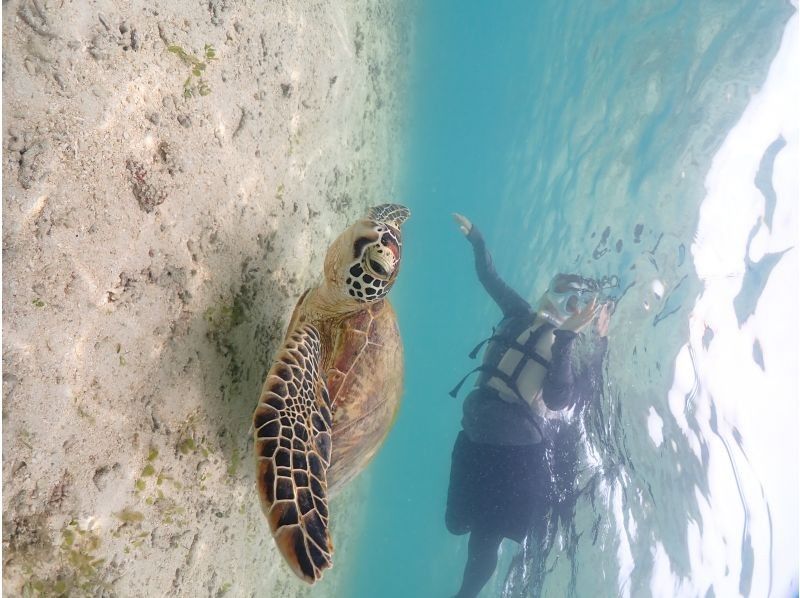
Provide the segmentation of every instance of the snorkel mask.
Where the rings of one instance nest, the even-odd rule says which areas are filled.
[[[603,290],[617,286],[619,281],[617,276],[605,277],[599,281],[573,274],[558,274],[552,279],[548,289],[540,301],[540,313],[555,325],[560,326],[573,314],[582,312],[596,299],[600,299]]]

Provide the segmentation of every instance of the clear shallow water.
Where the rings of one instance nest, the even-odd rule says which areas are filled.
[[[578,501],[562,516],[552,547],[504,543],[499,566],[484,596],[585,595],[787,595],[797,593],[797,415],[796,262],[797,228],[797,185],[790,166],[797,155],[796,108],[788,124],[775,116],[783,109],[766,101],[753,111],[793,9],[783,2],[633,2],[505,3],[477,8],[457,3],[427,3],[419,8],[412,118],[404,200],[414,213],[407,226],[403,275],[393,295],[406,345],[406,396],[397,425],[368,473],[370,484],[366,522],[353,559],[349,594],[355,596],[448,596],[458,588],[466,556],[466,538],[448,535],[443,520],[452,445],[459,428],[461,404],[446,393],[474,364],[465,356],[500,317],[475,279],[470,249],[450,220],[450,211],[464,212],[483,229],[501,275],[534,301],[554,272],[566,270],[592,275],[618,274],[624,291],[611,326],[606,393],[588,420]],[[779,73],[771,97],[786,95],[785,80],[798,72]],[[547,566],[544,578],[532,574],[541,558]]]

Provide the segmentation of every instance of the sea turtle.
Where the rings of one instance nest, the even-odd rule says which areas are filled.
[[[403,370],[402,346],[394,310],[385,297],[398,275],[402,245],[400,227],[411,212],[398,204],[385,204],[371,208],[366,216],[345,230],[329,247],[324,264],[324,279],[320,286],[306,290],[299,299],[288,326],[284,342],[266,378],[253,418],[257,485],[262,507],[278,548],[296,575],[313,584],[332,563],[333,547],[328,528],[328,497],[362,470],[376,452],[389,431],[399,407]]]

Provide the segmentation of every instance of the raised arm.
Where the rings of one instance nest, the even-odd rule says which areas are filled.
[[[552,346],[551,364],[547,372],[542,389],[542,397],[549,410],[559,410],[572,406],[576,397],[576,386],[577,376],[575,370],[575,360],[573,355],[578,336],[576,332],[558,329],[554,331],[555,340]]]
[[[493,300],[498,304],[504,316],[522,316],[531,313],[531,305],[519,295],[501,279],[494,268],[491,256],[486,247],[482,234],[468,219],[459,214],[453,214],[454,219],[463,233],[472,245],[474,254],[476,271],[480,281]]]
[[[552,348],[551,364],[546,375],[542,389],[542,397],[547,407],[553,411],[570,407],[579,402],[589,401],[602,384],[602,369],[607,347],[608,324],[610,315],[608,306],[592,303],[585,311],[573,316],[554,332],[555,339]],[[596,334],[591,350],[584,353],[585,362],[579,373],[577,360],[573,354],[581,336],[580,331],[593,321]]]

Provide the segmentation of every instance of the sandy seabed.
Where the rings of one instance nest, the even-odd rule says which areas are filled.
[[[214,596],[283,596],[308,594],[307,587],[295,580],[276,552],[254,490],[249,421],[264,377],[298,295],[318,280],[327,244],[370,205],[392,200],[402,157],[398,144],[409,47],[407,14],[392,0],[330,2],[176,1],[163,3],[53,0],[8,0],[3,7],[3,595]],[[332,503],[336,566],[321,583],[330,595],[340,595],[348,554],[353,552],[366,480],[358,481]]]

